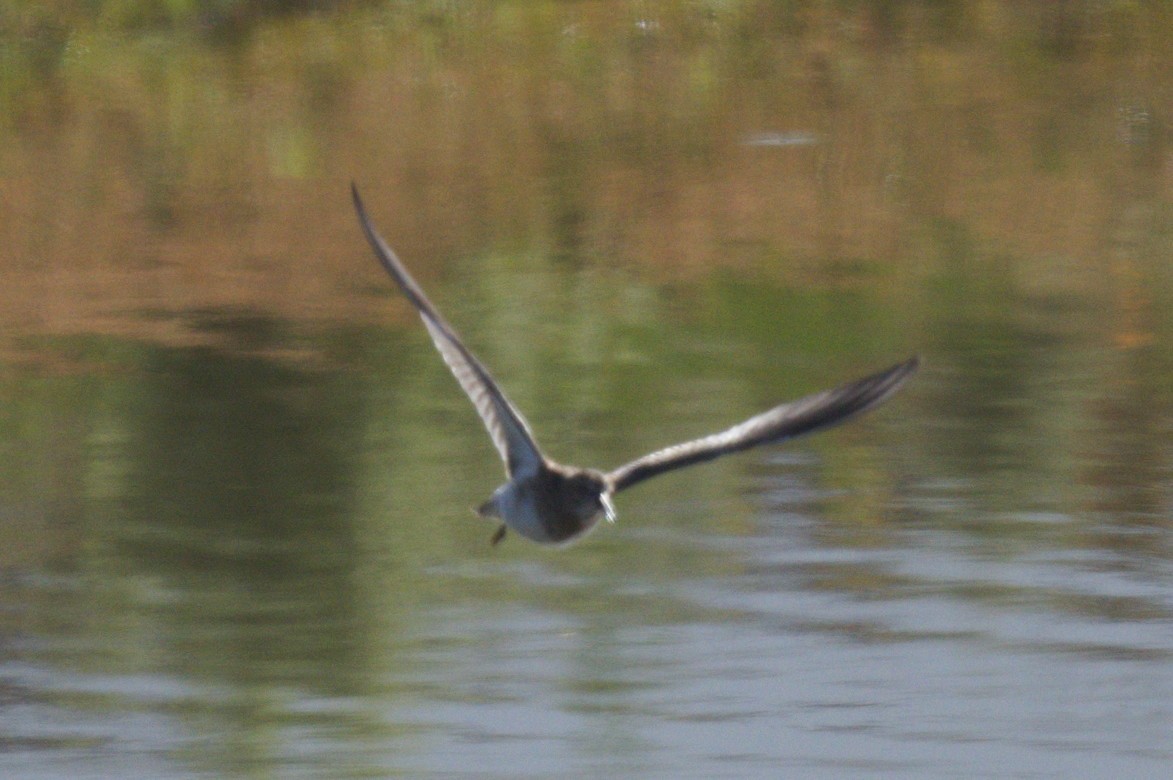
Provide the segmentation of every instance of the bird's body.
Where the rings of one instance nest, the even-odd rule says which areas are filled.
[[[518,533],[536,542],[559,545],[573,542],[594,528],[601,516],[613,520],[616,515],[610,503],[611,486],[605,474],[595,470],[568,467],[548,461],[533,474],[515,477],[500,486],[488,500],[477,509],[483,517],[497,517]]]
[[[562,545],[578,540],[596,526],[601,517],[614,522],[615,516],[612,495],[658,474],[767,443],[781,441],[833,425],[880,404],[898,390],[919,365],[916,357],[869,377],[778,406],[719,433],[673,445],[641,457],[609,472],[559,465],[542,454],[526,422],[476,357],[469,351],[372,226],[356,188],[352,187],[353,200],[363,229],[378,259],[419,313],[437,349],[476,408],[504,462],[508,478],[477,511],[484,517],[497,517],[502,523],[492,540],[494,545],[504,537],[506,527],[538,543]]]

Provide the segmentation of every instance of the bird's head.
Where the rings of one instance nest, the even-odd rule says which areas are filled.
[[[581,469],[567,479],[567,494],[571,501],[576,515],[586,521],[602,513],[609,523],[613,523],[618,517],[611,496],[611,487],[606,478],[601,472],[589,469]]]

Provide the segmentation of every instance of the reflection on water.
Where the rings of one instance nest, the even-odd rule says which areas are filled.
[[[112,343],[35,345],[43,360],[69,361],[70,370],[10,369],[4,395],[29,405],[20,421],[46,420],[56,439],[27,439],[25,479],[7,488],[5,517],[3,761],[11,768],[44,765],[48,774],[249,774],[261,768],[334,777],[395,772],[653,775],[754,774],[782,766],[797,774],[880,772],[931,777],[961,765],[1042,774],[1135,772],[1168,760],[1169,566],[1162,526],[1124,511],[1065,510],[1096,490],[1076,484],[1050,485],[1029,503],[1017,484],[1053,480],[1044,452],[1003,463],[976,411],[1006,369],[993,363],[951,380],[949,351],[891,408],[816,441],[747,455],[623,497],[620,523],[554,556],[519,542],[488,548],[489,527],[466,510],[496,483],[498,466],[473,415],[424,340],[404,333],[307,332],[237,311],[194,318],[199,330],[220,334],[217,348]],[[709,395],[712,381],[687,369],[715,327],[731,345],[716,373],[737,374],[738,355],[758,348],[709,324],[665,332],[649,357],[687,394]],[[1037,404],[1019,388],[1017,425],[997,438],[1010,451],[1035,446]],[[643,415],[671,436],[731,413],[715,409],[682,419],[662,410]],[[601,444],[600,462],[619,461],[643,436],[633,431]],[[1096,389],[1068,374],[1073,402],[1089,403]],[[1086,449],[1071,455],[1077,473],[1106,456]],[[933,409],[947,395],[952,413]]]
[[[1173,28],[1152,6],[905,4],[896,9],[770,4],[358,4],[335,13],[185,12],[61,4],[0,20],[10,43],[0,53],[0,200],[0,774],[5,777],[418,776],[1144,777],[1171,762],[1172,322],[1165,74],[1154,68]],[[619,497],[620,522],[557,554],[514,539],[490,549],[491,526],[470,513],[501,480],[500,466],[479,422],[411,313],[371,261],[346,200],[346,178],[364,183],[373,215],[522,408],[554,458],[606,467],[921,351],[926,368],[883,410],[825,435],[663,477]]]

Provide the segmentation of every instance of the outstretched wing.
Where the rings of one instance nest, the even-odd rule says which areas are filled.
[[[453,328],[442,317],[391,249],[372,226],[356,187],[352,182],[352,195],[361,226],[377,257],[408,299],[417,309],[436,347],[464,391],[473,403],[504,462],[510,477],[530,475],[537,472],[542,462],[542,455],[525,420],[505,396],[484,366],[463,344]]]
[[[617,492],[664,472],[705,461],[767,443],[782,441],[834,425],[878,405],[896,392],[919,365],[919,358],[914,357],[883,372],[776,407],[719,433],[668,447],[643,456],[610,472],[607,477],[613,491]]]

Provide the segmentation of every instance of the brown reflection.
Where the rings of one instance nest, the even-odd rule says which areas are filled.
[[[773,274],[817,284],[844,267],[858,284],[879,271],[890,294],[907,301],[909,279],[926,269],[921,240],[928,219],[946,216],[1019,251],[1076,258],[1065,284],[1087,282],[1122,143],[1160,160],[1162,72],[1144,65],[1168,48],[1157,6],[1073,17],[1066,3],[1043,14],[1008,2],[976,11],[966,3],[823,9],[745,3],[714,15],[665,3],[644,4],[636,17],[626,5],[532,3],[501,14],[356,6],[346,15],[254,14],[170,20],[202,29],[232,22],[251,30],[226,47],[177,34],[161,45],[141,35],[132,15],[114,15],[133,32],[114,36],[84,16],[27,23],[2,87],[18,108],[5,123],[2,317],[8,326],[63,331],[91,325],[163,336],[156,326],[125,318],[128,309],[242,305],[295,317],[369,317],[373,300],[354,295],[368,277],[344,195],[346,179],[357,177],[382,199],[390,231],[405,254],[424,258],[488,248],[542,248],[555,256],[615,259],[667,278],[731,263],[765,264]],[[38,96],[52,79],[60,122],[39,122]],[[768,146],[743,143],[759,133],[805,135],[811,143]]]

